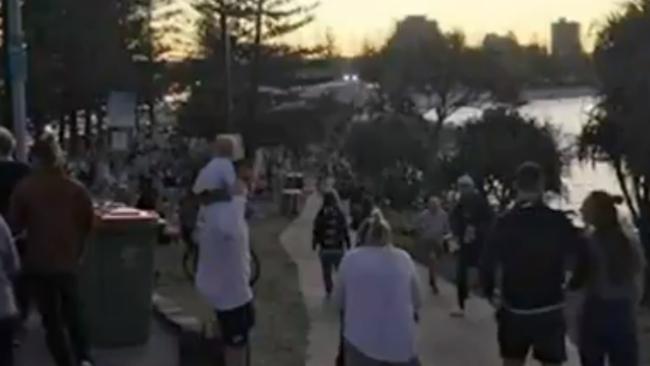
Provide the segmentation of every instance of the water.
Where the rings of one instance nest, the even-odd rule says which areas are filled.
[[[575,146],[576,139],[588,118],[588,113],[595,103],[594,97],[588,96],[577,96],[569,98],[535,100],[521,108],[522,114],[536,118],[541,121],[549,122],[559,130],[563,146]],[[605,190],[611,193],[620,194],[620,189],[613,170],[606,164],[581,163],[576,160],[569,166],[563,179],[566,190],[564,197],[558,203],[563,209],[572,210],[577,210],[582,202],[592,190]],[[463,108],[453,115],[451,119],[451,123],[458,123],[480,115],[480,110],[476,108]]]

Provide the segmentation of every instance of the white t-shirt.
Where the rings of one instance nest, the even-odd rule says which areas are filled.
[[[237,177],[233,163],[229,159],[217,157],[211,160],[200,172],[193,186],[193,193],[198,195],[205,192],[220,189],[225,189],[230,192],[234,192]],[[197,222],[197,229],[199,230],[206,226],[218,226],[222,230],[228,232],[233,225],[234,209],[232,200],[225,202],[216,202],[209,205],[202,206],[199,211]]]
[[[392,246],[382,247],[365,246],[355,249],[348,253],[342,261],[335,296],[340,303],[344,312],[344,338],[367,356],[379,361],[390,362],[410,362],[416,355],[416,328],[415,315],[419,308],[421,301],[415,264],[408,253]]]
[[[246,198],[245,194],[236,196],[229,202],[219,202],[204,206],[200,210],[197,225],[197,237],[199,244],[199,257],[196,280],[196,285],[199,291],[214,308],[221,311],[231,310],[241,306],[251,301],[253,297],[249,283],[250,273],[250,250],[248,226],[245,219]],[[193,191],[197,194],[210,190],[226,188],[233,193],[236,182],[236,176],[233,164],[229,160],[221,158],[215,158],[202,170],[194,185]]]
[[[415,221],[418,235],[420,239],[429,240],[434,240],[441,244],[445,237],[451,233],[451,230],[448,215],[444,210],[440,209],[434,215],[428,208],[418,215]]]

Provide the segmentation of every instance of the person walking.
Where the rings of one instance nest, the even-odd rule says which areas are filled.
[[[457,295],[457,308],[450,314],[454,317],[464,317],[466,304],[469,294],[469,272],[471,268],[478,268],[481,255],[486,238],[493,221],[493,212],[488,202],[478,191],[473,179],[466,175],[457,180],[460,197],[451,214],[450,221],[453,234],[460,248],[458,253],[456,271]]]
[[[5,366],[14,366],[14,342],[16,327],[16,318],[19,314],[17,303],[12,284],[12,282],[18,273],[20,268],[20,262],[16,248],[10,230],[3,217],[0,217],[0,365]]]
[[[363,185],[358,185],[351,194],[350,201],[350,205],[351,227],[354,238],[353,242],[355,246],[361,244],[363,241],[363,234],[361,229],[363,224],[371,215],[374,205],[372,197]]]
[[[16,142],[14,137],[10,131],[3,127],[0,127],[0,214],[4,218],[8,218],[11,197],[18,183],[30,174],[30,168],[27,164],[20,162],[14,160],[13,155],[15,150]],[[29,297],[22,276],[19,274],[11,278],[14,280],[14,289],[17,303],[22,320],[25,321],[29,313]],[[24,248],[24,240],[17,240],[15,244],[21,255]]]
[[[444,254],[444,243],[451,234],[451,230],[448,215],[441,206],[440,201],[437,197],[433,196],[428,201],[428,207],[418,215],[415,221],[415,226],[418,244],[416,248],[425,250],[428,255],[429,263],[429,281],[434,294],[438,294],[439,290],[436,278],[437,276],[437,260]]]
[[[215,310],[222,340],[225,345],[225,366],[246,366],[250,364],[249,334],[255,323],[252,290],[250,286],[250,252],[248,227],[245,219],[246,193],[238,179],[232,160],[235,147],[233,140],[226,137],[218,137],[216,143],[216,155],[208,165],[202,169],[195,182],[193,192],[202,202],[196,229],[199,247],[199,256],[196,277],[196,286],[200,293]]]
[[[415,264],[408,253],[393,246],[390,226],[379,212],[375,212],[371,220],[366,245],[352,250],[345,257],[342,262],[336,288],[335,298],[343,313],[344,362],[345,366],[414,366],[419,364],[416,351],[416,325],[421,304],[421,300]]]
[[[341,208],[337,194],[333,191],[327,191],[323,197],[323,204],[316,217],[313,226],[313,232],[312,243],[313,249],[319,252],[326,295],[329,299],[333,290],[333,272],[338,269],[346,249],[350,248],[350,241],[348,228],[346,218]]]
[[[9,217],[13,228],[19,232],[26,232],[27,236],[24,250],[23,261],[26,284],[38,307],[45,330],[47,344],[57,366],[93,365],[84,327],[81,320],[81,312],[78,291],[78,276],[86,242],[93,228],[94,216],[93,206],[90,195],[82,185],[69,177],[65,172],[61,149],[53,136],[45,135],[35,143],[32,150],[34,167],[33,173],[18,184],[12,197]]]
[[[535,163],[525,163],[517,171],[516,178],[517,200],[513,207],[498,219],[488,242],[481,265],[481,281],[486,297],[497,307],[498,339],[504,366],[523,366],[531,350],[535,359],[545,365],[560,365],[566,361],[566,347],[565,343],[566,329],[564,314],[565,304],[564,286],[568,267],[575,274],[572,283],[579,286],[582,276],[578,268],[584,268],[586,261],[582,236],[563,212],[549,208],[543,200],[545,181],[541,167]],[[497,270],[501,271],[500,299],[495,297],[495,279]],[[574,263],[572,269],[568,263]]]
[[[579,329],[578,345],[583,366],[639,366],[639,341],[637,332],[636,309],[642,294],[638,279],[642,276],[645,265],[643,252],[638,241],[624,232],[619,219],[616,205],[622,203],[621,199],[602,191],[595,191],[590,194],[584,202],[581,211],[585,222],[588,226],[587,230],[589,262],[588,268],[585,272],[588,276],[583,290],[585,298],[578,323]]]

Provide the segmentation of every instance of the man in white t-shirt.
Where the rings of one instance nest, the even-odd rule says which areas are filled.
[[[242,225],[243,215],[239,206],[240,202],[232,197],[239,195],[235,169],[231,160],[234,148],[234,141],[226,137],[218,137],[216,145],[216,156],[200,173],[193,187],[193,193],[200,197],[202,203],[197,224],[197,233],[199,245],[199,258],[196,279],[196,285],[200,293],[215,309],[225,347],[226,366],[243,366],[248,364],[248,347],[249,333],[254,324],[253,294],[249,284],[250,272],[250,258],[247,227]]]

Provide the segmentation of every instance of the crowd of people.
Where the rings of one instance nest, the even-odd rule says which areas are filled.
[[[638,239],[622,227],[616,205],[622,202],[619,198],[601,191],[591,193],[580,209],[586,228],[578,229],[565,213],[551,208],[544,200],[545,180],[542,169],[536,163],[525,163],[519,169],[517,175],[517,199],[510,209],[497,216],[468,175],[458,181],[459,195],[449,214],[442,208],[439,198],[432,197],[424,211],[417,216],[413,225],[419,245],[429,249],[431,286],[434,294],[438,294],[436,260],[451,247],[456,247],[456,280],[458,307],[450,314],[455,317],[465,317],[465,304],[470,292],[468,274],[473,267],[478,270],[483,296],[495,307],[498,330],[496,337],[505,366],[525,365],[529,354],[544,365],[561,365],[567,360],[566,341],[569,325],[575,325],[574,336],[583,366],[639,366],[639,343],[637,333],[636,315],[642,288],[640,282],[646,263]],[[342,338],[337,364],[346,366],[391,365],[419,365],[415,342],[421,301],[415,264],[408,253],[394,244],[391,226],[377,206],[360,214],[354,208],[350,228],[336,191],[323,192],[323,204],[314,222],[313,245],[320,255],[327,298],[332,294],[342,313]],[[567,305],[567,293],[573,294],[572,299],[581,299],[580,304]],[[358,236],[353,250],[348,233],[351,229]],[[337,281],[332,280],[333,268],[339,271]],[[358,198],[350,207],[359,207]],[[580,311],[568,312],[573,306]]]
[[[616,205],[622,200],[603,191],[594,191],[585,201],[580,212],[586,227],[579,230],[564,213],[553,209],[544,201],[545,179],[541,168],[533,162],[521,165],[516,176],[517,198],[511,208],[497,216],[470,176],[459,178],[457,198],[447,211],[439,198],[433,196],[411,225],[418,247],[425,248],[432,294],[439,295],[439,260],[455,248],[457,303],[450,316],[464,318],[473,268],[478,271],[483,295],[495,307],[498,326],[497,340],[505,366],[524,365],[530,354],[544,365],[560,365],[567,360],[565,340],[571,324],[576,324],[573,337],[579,349],[583,366],[634,366],[640,364],[636,314],[641,292],[638,280],[647,265],[637,237],[622,228]],[[88,190],[66,171],[62,152],[54,138],[47,135],[33,143],[30,165],[11,160],[15,142],[10,132],[0,128],[0,328],[0,365],[11,366],[21,322],[26,322],[32,303],[41,315],[48,348],[57,366],[93,366],[93,361],[81,315],[77,284],[85,245],[94,223],[93,201]],[[337,304],[341,312],[341,336],[337,364],[349,366],[417,366],[416,336],[422,305],[417,268],[411,256],[394,242],[393,229],[368,189],[348,187],[346,210],[332,183],[322,193],[323,202],[313,224],[312,246],[321,260],[325,297]],[[216,139],[213,158],[198,173],[189,192],[188,212],[197,210],[185,223],[187,240],[197,243],[199,253],[195,283],[198,291],[213,308],[224,346],[225,366],[250,366],[249,334],[255,324],[254,294],[251,288],[250,246],[246,207],[251,178],[247,164],[235,161],[236,140],[224,135]],[[567,323],[566,292],[581,293],[580,311]],[[151,181],[145,182],[137,204],[146,209],[156,209]]]

